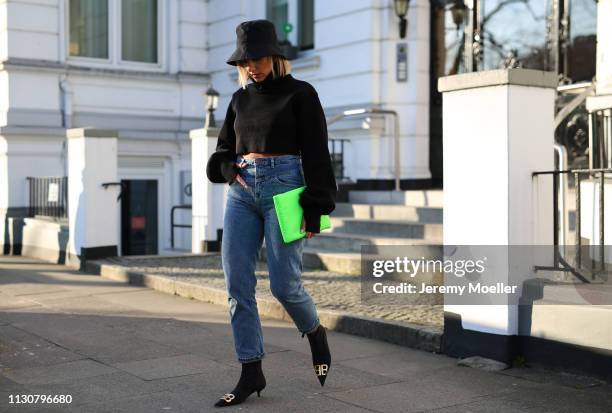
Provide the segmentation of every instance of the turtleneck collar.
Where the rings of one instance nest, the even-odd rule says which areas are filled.
[[[271,71],[266,78],[260,82],[253,82],[254,89],[260,92],[277,89],[286,81],[292,78],[292,74],[287,74],[283,76],[275,78],[274,79]]]

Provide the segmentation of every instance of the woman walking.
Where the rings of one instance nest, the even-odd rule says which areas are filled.
[[[242,369],[238,383],[232,391],[223,395],[216,403],[217,407],[239,404],[255,391],[259,396],[266,383],[261,364],[264,357],[263,337],[255,296],[255,267],[259,250],[265,238],[271,292],[292,318],[299,332],[308,337],[316,376],[323,387],[331,362],[325,327],[320,324],[314,302],[301,282],[303,244],[304,238],[284,244],[273,203],[272,196],[303,186],[307,188],[299,195],[304,214],[302,228],[308,239],[320,232],[320,216],[334,211],[337,188],[329,153],[326,121],[317,92],[309,83],[295,78],[290,74],[291,66],[279,47],[273,23],[267,20],[255,20],[240,23],[236,29],[237,38],[236,49],[226,63],[237,67],[241,87],[233,94],[218,138],[216,150],[209,158],[206,169],[208,179],[215,183],[229,182],[229,188],[225,210],[221,253],[229,306],[229,311],[236,353]]]

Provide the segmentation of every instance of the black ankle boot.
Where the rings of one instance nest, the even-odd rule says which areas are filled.
[[[322,387],[323,386],[331,365],[331,357],[327,340],[326,332],[326,328],[321,325],[319,325],[316,331],[307,334],[311,349],[313,366],[314,366],[315,373]],[[301,337],[305,337],[303,333]]]
[[[221,407],[234,405],[242,403],[249,396],[256,391],[259,398],[261,390],[266,387],[266,381],[261,368],[261,359],[254,362],[242,363],[242,370],[240,378],[236,386],[232,392],[224,394],[214,405],[216,407]]]

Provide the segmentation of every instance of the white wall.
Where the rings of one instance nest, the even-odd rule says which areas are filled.
[[[581,232],[580,236],[588,241],[582,245],[592,245],[593,247],[586,250],[588,255],[599,264],[601,263],[599,246],[600,240],[599,206],[600,198],[600,180],[587,178],[584,176],[581,180]],[[604,182],[604,253],[604,259],[606,263],[612,263],[612,258],[609,253],[609,245],[611,245],[612,233],[611,225],[606,222],[612,215],[612,207],[608,201],[612,195],[612,184],[608,178]]]
[[[0,76],[0,135],[5,138],[8,148],[43,144],[44,154],[30,155],[26,146],[23,154],[5,161],[10,165],[9,188],[2,189],[4,207],[25,207],[25,175],[63,175],[62,147],[66,128],[88,126],[119,131],[119,160],[124,157],[163,158],[166,184],[160,197],[160,248],[170,243],[169,208],[180,201],[179,171],[190,168],[189,130],[201,127],[204,119],[204,94],[210,79],[221,94],[217,118],[223,117],[231,94],[238,88],[234,68],[224,63],[235,48],[235,28],[242,21],[265,17],[265,0],[160,0],[161,17],[160,64],[149,66],[85,61],[67,56],[68,0],[8,0],[0,3],[0,59],[5,61]],[[429,4],[427,0],[413,0],[409,9],[407,39],[409,54],[408,83],[396,83],[394,64],[399,20],[394,14],[392,0],[362,0],[351,2],[315,0],[315,49],[303,52],[301,59],[292,61],[295,77],[311,82],[316,87],[328,115],[349,108],[377,105],[399,111],[402,142],[402,178],[428,178]],[[353,178],[393,178],[392,122],[387,122],[387,129],[373,128],[369,131],[361,129],[361,120],[352,119],[331,125],[330,136],[355,138],[355,144],[346,146],[347,174]],[[119,166],[119,178],[159,172],[156,168],[142,169],[137,173]],[[190,231],[176,230],[177,239],[184,238],[183,247],[189,248]]]

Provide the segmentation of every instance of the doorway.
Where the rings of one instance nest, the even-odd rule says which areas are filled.
[[[121,255],[158,255],[158,184],[157,180],[122,180],[121,213]]]

